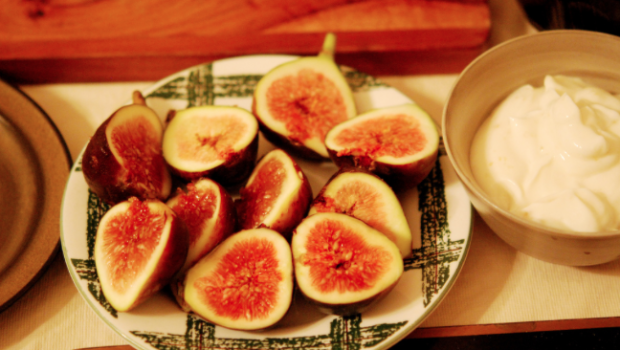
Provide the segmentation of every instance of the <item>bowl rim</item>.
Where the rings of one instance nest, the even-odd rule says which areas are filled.
[[[495,55],[509,47],[519,44],[524,41],[535,40],[541,40],[547,37],[568,36],[577,36],[598,37],[615,42],[620,45],[620,37],[606,33],[579,29],[556,29],[527,34],[509,39],[490,48],[479,55],[466,66],[458,76],[449,93],[442,112],[441,123],[442,127],[441,134],[446,153],[459,179],[464,185],[468,191],[498,214],[507,219],[538,233],[543,233],[554,237],[579,240],[607,240],[620,237],[620,230],[588,231],[575,231],[547,226],[521,217],[497,205],[475,184],[466,177],[456,161],[445,127],[451,104],[452,97],[456,90],[460,88],[463,78],[476,66],[480,64],[490,56]],[[480,214],[483,220],[484,216]]]

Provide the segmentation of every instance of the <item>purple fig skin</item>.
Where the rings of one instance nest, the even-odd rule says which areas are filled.
[[[343,316],[351,316],[365,311],[380,301],[391,292],[400,280],[400,277],[397,281],[376,295],[370,298],[353,303],[348,304],[344,302],[340,304],[328,304],[313,299],[302,293],[306,299],[315,305],[322,313]]]
[[[208,321],[222,327],[241,330],[265,330],[276,326],[290,311],[294,290],[294,279],[292,258],[289,244],[275,231],[264,228],[259,228],[237,232],[225,240],[187,272],[183,283],[184,299],[193,312]],[[240,295],[260,303],[265,296],[269,301],[257,309],[260,316],[248,314],[239,317],[238,313],[243,303],[239,303],[235,295]],[[217,285],[227,285],[232,297],[221,295],[211,299],[206,295],[204,287],[199,281],[207,278]],[[248,251],[262,250],[258,261],[251,261],[251,255]],[[267,283],[273,273],[277,275],[278,281],[265,285],[261,280]],[[216,277],[226,270],[226,282]],[[213,301],[224,306],[225,311],[213,306]],[[241,289],[255,284],[262,288]],[[256,308],[256,304],[249,307]],[[252,311],[245,309],[248,313]]]
[[[319,193],[315,198],[319,197],[319,195],[322,195],[325,190],[327,185],[337,177],[341,174],[346,173],[358,173],[356,172],[362,173],[373,176],[378,179],[385,182],[383,179],[374,173],[366,169],[360,167],[356,167],[344,165],[342,167],[338,167],[340,168],[330,177],[322,188]]]
[[[105,135],[105,130],[110,121],[110,117],[98,128],[88,144],[82,158],[82,170],[87,184],[92,191],[101,199],[109,204],[114,204],[124,200],[137,193],[130,193],[129,189],[124,190],[116,186],[117,176],[121,170],[121,166],[116,160],[110,148]]]
[[[338,156],[337,152],[328,148],[328,151],[333,162],[340,168],[358,168],[375,174],[381,178],[391,187],[398,192],[407,190],[415,187],[425,179],[434,167],[438,156],[438,149],[428,156],[411,163],[398,165],[381,162],[374,160],[369,157],[361,155],[348,155]]]
[[[175,215],[172,220],[168,242],[157,265],[155,273],[152,275],[140,296],[132,306],[132,308],[138,305],[166,286],[170,284],[175,276],[184,265],[189,247],[189,235],[186,226],[179,217]]]
[[[334,199],[338,198],[335,196],[325,196],[325,193],[328,189],[331,182],[342,174],[363,174],[374,178],[389,187],[389,185],[379,176],[365,169],[352,167],[343,167],[336,171],[328,180],[315,197],[311,204],[311,212],[313,213],[329,211],[341,213],[355,217],[365,222],[379,231],[395,239],[394,241],[400,249],[405,246],[405,245],[398,242],[399,241],[396,237],[395,232],[390,233],[384,232],[382,228],[366,222],[364,218],[361,218],[355,215],[354,212],[343,211],[342,209],[338,210],[332,209],[330,210],[326,208],[332,208]],[[409,258],[413,254],[410,248],[411,242],[409,242],[406,246],[407,253],[401,249],[402,258]],[[312,207],[316,208],[314,212],[312,212]],[[395,194],[393,189],[390,190]]]
[[[280,218],[271,228],[279,232],[289,241],[291,238],[293,229],[300,223],[303,218],[305,218],[308,212],[313,198],[311,186],[307,178],[299,166],[295,163],[296,172],[303,174],[302,185],[296,199],[290,207],[281,209],[285,212],[282,212]]]
[[[82,159],[82,171],[86,182],[90,189],[96,194],[105,202],[112,205],[120,202],[126,200],[131,197],[136,197],[142,200],[153,198],[158,199],[163,201],[169,196],[171,188],[171,179],[162,156],[162,164],[165,166],[159,170],[163,172],[162,181],[162,188],[155,188],[147,184],[147,186],[139,186],[139,184],[127,184],[122,181],[122,175],[123,169],[121,165],[117,160],[111,150],[109,142],[106,136],[106,130],[108,125],[116,113],[115,113],[100,125],[86,147]]]
[[[384,235],[358,219],[339,213],[317,213],[309,216],[294,230],[291,245],[295,267],[295,278],[300,291],[308,301],[317,306],[322,313],[346,316],[356,314],[368,309],[390,293],[402,278],[404,266],[397,246]]]
[[[344,173],[363,173],[374,177],[381,180],[381,181],[386,182],[382,178],[375,174],[363,168],[358,168],[346,165],[340,168],[330,177],[311,202],[311,206],[320,203],[325,203],[325,196],[324,194],[327,189],[329,184],[336,178],[340,175]]]
[[[189,247],[189,234],[183,221],[170,209],[162,202],[156,199],[149,199],[142,201],[132,196],[129,200],[131,206],[132,201],[140,202],[148,206],[155,205],[163,208],[165,210],[161,214],[165,221],[170,223],[168,238],[165,243],[162,253],[158,260],[154,269],[141,288],[138,294],[131,304],[123,305],[119,311],[128,311],[134,308],[168,285],[181,268],[185,262]],[[105,262],[105,254],[115,250],[114,246],[101,251],[95,248],[95,260],[98,268],[113,268],[106,264],[100,265],[98,264]],[[99,238],[108,228],[104,225],[100,225],[97,234]],[[115,295],[105,295],[112,305],[116,304],[114,299],[110,299]],[[100,270],[99,273],[107,276],[106,272]],[[122,216],[126,213],[122,211]],[[103,290],[105,294],[105,285]]]
[[[327,181],[320,190],[318,194],[314,198],[311,202],[311,206],[321,203],[325,203],[326,201],[324,193],[327,189],[329,184],[336,178],[340,175],[344,173],[351,173],[360,172],[369,175],[373,176],[385,182],[384,180],[377,175],[365,169],[345,165],[337,170]]]
[[[183,298],[184,288],[184,280],[186,271],[202,258],[215,248],[219,243],[227,238],[234,233],[238,231],[237,216],[233,200],[229,193],[225,190],[223,186],[214,181],[221,199],[220,205],[219,216],[213,228],[212,237],[220,237],[214,247],[208,250],[202,252],[194,259],[191,262],[188,255],[183,267],[177,272],[170,285],[172,293],[181,309],[186,312],[190,312],[191,310]]]
[[[190,268],[200,259],[211,251],[215,246],[235,232],[237,227],[237,214],[234,205],[233,199],[223,186],[213,180],[212,182],[215,186],[218,193],[218,197],[220,198],[218,215],[212,228],[209,236],[213,239],[205,246],[203,246],[199,254],[191,261],[186,261],[184,268],[179,272],[183,272]],[[178,208],[174,205],[170,205],[170,201],[167,203],[175,213]],[[182,191],[182,195],[188,193],[177,188],[177,193]],[[171,196],[171,200],[177,196]]]
[[[240,184],[248,178],[254,168],[258,153],[259,137],[258,133],[249,145],[235,154],[228,160],[219,166],[214,168],[199,172],[190,172],[175,168],[169,165],[170,171],[187,182],[198,179],[202,177],[208,177],[226,187],[236,186]]]
[[[218,183],[216,183],[220,192],[220,197],[223,198],[221,205],[218,222],[217,221],[215,230],[217,230],[221,236],[220,242],[224,240],[234,233],[235,233],[238,226],[238,222],[237,213],[235,209],[234,202],[232,198],[225,188]]]
[[[265,138],[275,146],[284,150],[288,153],[307,160],[321,162],[330,161],[330,159],[324,157],[318,153],[308,148],[302,144],[291,140],[275,132],[267,127],[262,121],[255,109],[255,102],[253,102],[252,110],[259,124],[259,129]]]
[[[269,228],[280,233],[289,241],[292,235],[292,231],[307,214],[309,210],[313,197],[311,185],[305,174],[296,162],[292,161],[296,173],[302,175],[302,185],[291,205],[283,209],[277,221],[270,225],[261,225],[259,226]],[[250,229],[254,228],[250,222],[246,222],[245,206],[253,204],[251,203],[244,203],[243,192],[241,192],[241,198],[235,200],[235,204],[239,221],[239,229]]]
[[[329,156],[322,145],[326,130],[338,123],[357,116],[357,108],[351,87],[345,76],[342,68],[335,63],[336,35],[333,33],[326,33],[321,50],[316,57],[300,57],[279,65],[271,70],[261,78],[256,87],[252,105],[252,112],[259,122],[260,128],[266,139],[289,153],[308,160],[329,161]],[[308,132],[294,131],[300,127],[306,128]],[[291,123],[298,124],[292,128]],[[281,128],[290,130],[284,132]]]

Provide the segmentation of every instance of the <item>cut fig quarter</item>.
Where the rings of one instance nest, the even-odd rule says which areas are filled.
[[[329,180],[312,202],[308,215],[323,212],[333,212],[346,214],[359,219],[382,233],[398,246],[402,258],[406,258],[412,255],[412,234],[401,204],[393,190],[379,177],[366,171],[353,168],[347,168],[339,171]]]
[[[291,244],[294,262],[295,278],[300,291],[311,301],[317,304],[321,311],[329,314],[350,315],[363,312],[390,292],[397,284],[403,274],[404,264],[397,246],[384,235],[356,218],[341,213],[319,213],[306,217],[294,231]]]
[[[414,187],[422,181],[430,172],[434,166],[438,155],[439,137],[438,128],[430,116],[416,104],[406,104],[372,110],[339,124],[329,131],[326,136],[325,144],[333,161],[340,167],[358,167],[372,172],[383,178],[386,182],[396,190],[402,190]]]
[[[334,34],[330,33],[326,35],[322,50],[318,56],[299,58],[276,67],[263,76],[255,88],[252,109],[260,124],[261,131],[267,140],[293,154],[308,159],[324,160],[330,158],[323,142],[326,133],[335,125],[357,115],[356,108],[351,89],[339,68],[334,61],[334,54],[336,38]]]
[[[233,329],[248,330],[264,329],[274,326],[287,312],[292,302],[293,288],[293,266],[291,252],[289,244],[278,232],[265,228],[240,231],[229,237],[191,268],[187,272],[184,289],[185,301],[192,311],[208,321],[220,326]]]
[[[178,189],[176,194],[165,203],[180,217],[187,227],[189,235],[189,249],[186,260],[181,272],[187,269],[209,252],[224,239],[234,232],[237,220],[232,198],[228,192],[218,183],[208,178],[202,178],[187,184],[185,191]]]
[[[191,107],[184,110],[177,111],[165,130],[163,138],[163,155],[172,172],[188,181],[202,177],[209,177],[225,186],[231,186],[240,183],[248,177],[252,170],[257,157],[258,147],[258,124],[255,117],[248,111],[242,108],[230,106],[208,106]]]
[[[150,108],[145,105],[144,97],[138,92],[134,92],[134,103],[120,108],[100,125],[86,147],[82,158],[82,170],[86,181],[90,189],[104,201],[110,204],[114,204],[134,196],[142,199],[153,198],[164,200],[169,196],[172,184],[171,177],[162,154],[162,144],[163,126],[157,114]]]
[[[104,295],[112,307],[118,311],[129,311],[170,283],[173,277],[184,264],[188,250],[189,238],[186,227],[176,214],[161,201],[153,199],[141,201],[133,197],[126,201],[120,202],[108,210],[99,223],[94,246],[94,259],[102,290]]]
[[[246,229],[261,227],[270,228],[281,233],[288,240],[293,229],[307,214],[312,198],[312,189],[305,174],[291,156],[281,149],[275,149],[263,156],[256,166],[244,188],[239,191],[240,198],[235,201],[240,227]]]

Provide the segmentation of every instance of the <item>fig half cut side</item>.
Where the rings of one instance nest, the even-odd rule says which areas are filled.
[[[414,187],[422,181],[430,172],[434,166],[438,155],[439,137],[438,128],[430,116],[416,104],[405,104],[396,106],[372,110],[362,114],[355,118],[344,122],[336,126],[327,133],[325,143],[332,159],[339,167],[358,167],[374,173],[381,177],[391,186],[397,190],[401,190]]]
[[[317,56],[299,58],[275,67],[261,78],[255,89],[253,103],[253,112],[259,121],[264,137],[277,146],[291,153],[304,158],[320,160],[330,159],[323,141],[326,133],[335,125],[355,116],[357,112],[351,89],[339,68],[334,61],[334,54],[336,38],[334,34],[330,33],[326,35],[322,50]]]
[[[293,229],[307,214],[312,198],[312,190],[308,180],[303,171],[287,153],[280,149],[275,149],[264,155],[256,166],[244,188],[240,189],[240,198],[235,201],[241,229],[264,227],[280,232],[285,238],[289,239]]]
[[[187,272],[184,290],[185,301],[194,312],[214,324],[232,329],[251,330],[269,328],[278,322],[287,312],[292,302],[293,286],[293,266],[289,243],[278,232],[265,228],[246,230],[233,234],[191,268]]]
[[[295,277],[300,290],[309,300],[317,304],[321,311],[328,314],[349,315],[362,312],[389,293],[396,285],[400,279],[404,269],[401,255],[396,245],[384,235],[356,218],[341,213],[317,213],[304,219],[294,231],[291,244],[295,268]]]
[[[146,106],[144,99],[139,92],[134,92],[132,104],[122,107],[117,110],[99,126],[84,151],[82,162],[82,170],[89,188],[103,200],[110,204],[115,204],[134,196],[143,199],[153,198],[164,200],[168,197],[172,185],[171,178],[162,155],[161,145],[163,132],[163,126],[159,118],[153,110]]]
[[[312,203],[308,215],[323,212],[335,212],[349,215],[362,221],[382,233],[397,245],[403,259],[412,255],[412,234],[400,202],[392,189],[379,177],[371,173],[353,168],[339,170],[321,190]]]
[[[255,117],[248,111],[242,108],[229,106],[209,106],[192,107],[175,112],[164,133],[163,142],[163,154],[166,161],[173,173],[188,181],[202,177],[209,177],[225,186],[238,184],[247,178],[251,172],[257,157],[258,147],[258,124]]]
[[[208,178],[202,178],[187,184],[185,191],[178,189],[176,194],[165,203],[179,216],[186,226],[189,234],[189,249],[186,260],[181,272],[187,269],[217,246],[220,242],[233,233],[236,227],[236,214],[231,196],[221,185]]]
[[[121,202],[114,206],[102,217],[96,234],[94,253],[95,262],[103,294],[111,305],[118,311],[128,311],[135,307],[168,284],[185,262],[189,244],[188,234],[185,226],[172,210],[159,200],[152,200],[141,201],[133,197],[127,201]]]

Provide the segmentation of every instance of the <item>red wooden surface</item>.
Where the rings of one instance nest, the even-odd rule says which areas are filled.
[[[607,317],[605,318],[573,319],[565,320],[556,320],[525,322],[520,322],[500,324],[471,325],[463,326],[442,327],[428,328],[419,328],[413,331],[407,338],[436,338],[458,336],[469,336],[495,334],[524,333],[531,332],[539,332],[565,330],[573,330],[620,327],[620,317]]]
[[[319,50],[325,33],[329,31],[337,34],[337,51],[339,62],[373,74],[401,74],[457,72],[481,52],[490,30],[490,14],[486,0],[301,0],[297,1],[279,0],[221,0],[146,0],[142,1],[122,0],[0,0],[0,73],[0,77],[20,83],[52,82],[156,80],[186,67],[220,58],[241,55],[267,53],[314,54]]]
[[[462,336],[470,336],[490,334],[497,334],[520,333],[551,331],[620,327],[620,317],[611,317],[609,318],[577,319],[573,320],[560,320],[529,322],[522,322],[502,324],[476,325],[447,327],[425,328],[418,328],[407,337],[408,339],[425,338],[436,338]],[[132,350],[133,348],[127,344],[120,346],[112,346],[88,348],[90,350]]]

